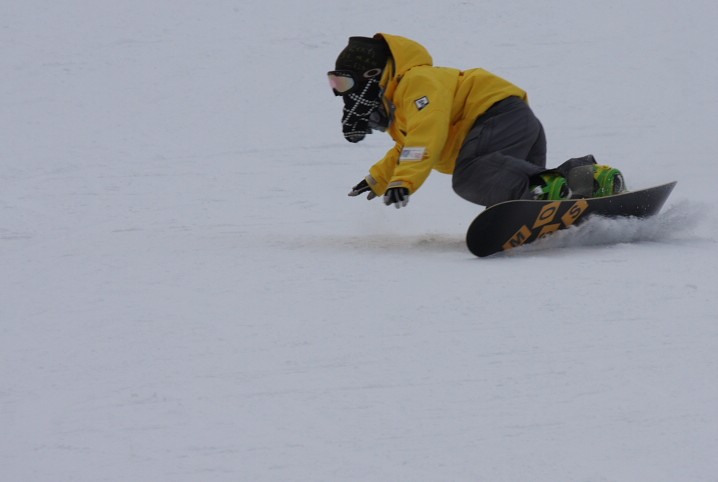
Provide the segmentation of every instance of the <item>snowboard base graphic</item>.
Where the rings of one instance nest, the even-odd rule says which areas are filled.
[[[497,204],[486,209],[477,216],[468,228],[466,242],[468,249],[477,256],[484,257],[530,243],[558,230],[579,224],[593,214],[609,217],[648,217],[658,213],[676,185],[675,181],[654,187],[597,198],[573,199],[554,201],[526,200],[513,200]]]

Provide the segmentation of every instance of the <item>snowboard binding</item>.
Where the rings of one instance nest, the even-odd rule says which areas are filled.
[[[566,178],[555,172],[549,172],[539,175],[538,184],[530,187],[530,192],[532,199],[539,200],[552,200],[569,199],[571,196],[571,192]]]
[[[626,191],[625,182],[621,171],[610,166],[604,165],[596,165],[592,167],[594,171],[593,173],[594,183],[593,192],[591,197],[603,197],[620,193]]]
[[[560,200],[604,197],[621,193],[627,191],[624,178],[620,170],[610,166],[596,164],[594,156],[587,156],[570,160],[555,170],[545,171],[532,179],[529,190],[529,198],[536,200]]]

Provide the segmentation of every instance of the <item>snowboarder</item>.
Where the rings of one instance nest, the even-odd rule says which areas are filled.
[[[416,41],[380,32],[372,37],[351,37],[336,61],[335,70],[328,72],[329,82],[335,95],[342,97],[344,102],[342,125],[344,137],[351,143],[359,142],[374,129],[388,132],[396,143],[383,158],[371,167],[369,174],[350,191],[349,197],[367,193],[368,200],[382,195],[385,204],[403,208],[433,170],[452,175],[452,185],[455,192],[467,201],[486,206],[513,199],[560,199],[570,197],[590,197],[612,194],[623,190],[623,180],[619,171],[608,166],[597,166],[592,155],[571,159],[551,171],[546,169],[546,139],[543,127],[529,106],[526,92],[508,81],[480,68],[463,71],[445,67],[435,67],[428,51]]]

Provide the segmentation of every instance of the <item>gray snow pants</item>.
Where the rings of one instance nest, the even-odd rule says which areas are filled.
[[[517,97],[510,97],[495,104],[485,113],[479,117],[467,136],[458,155],[452,181],[454,191],[461,197],[471,202],[486,206],[509,200],[527,197],[530,178],[546,170],[546,139],[543,127],[526,102]]]

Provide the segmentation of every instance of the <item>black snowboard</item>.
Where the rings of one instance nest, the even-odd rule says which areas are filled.
[[[576,199],[556,201],[520,200],[508,201],[491,206],[479,214],[469,227],[466,238],[468,249],[477,256],[483,257],[532,242],[557,230],[578,224],[593,214],[610,217],[648,217],[658,213],[676,184],[675,181],[658,186],[599,198]]]

